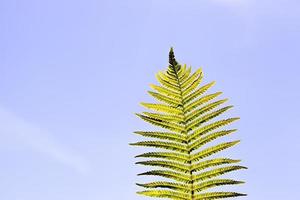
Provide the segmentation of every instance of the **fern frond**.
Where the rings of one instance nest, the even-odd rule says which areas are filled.
[[[160,169],[145,172],[138,175],[155,176],[168,179],[165,181],[159,181],[141,184],[136,184],[148,190],[137,193],[146,196],[160,198],[167,198],[175,200],[205,200],[220,199],[232,197],[244,196],[244,194],[233,192],[213,192],[201,193],[207,189],[225,185],[234,185],[243,183],[245,182],[228,179],[215,178],[224,174],[247,168],[236,164],[241,160],[219,157],[206,159],[239,143],[239,141],[225,142],[216,144],[203,148],[204,145],[209,145],[211,142],[229,135],[237,129],[221,130],[226,126],[231,124],[240,118],[226,118],[216,119],[234,106],[228,105],[222,106],[228,99],[216,99],[222,94],[221,92],[211,93],[206,93],[215,83],[214,81],[201,86],[203,75],[201,68],[192,73],[191,67],[179,64],[175,58],[172,47],[169,54],[169,67],[164,71],[160,72],[156,75],[159,85],[150,84],[150,87],[155,91],[149,91],[150,95],[160,103],[140,103],[146,108],[153,112],[143,112],[137,116],[149,123],[163,129],[167,129],[167,131],[136,131],[135,133],[141,136],[153,139],[153,141],[142,141],[130,144],[132,145],[160,149],[157,151],[145,153],[135,156],[140,159],[136,164],[147,166]]]

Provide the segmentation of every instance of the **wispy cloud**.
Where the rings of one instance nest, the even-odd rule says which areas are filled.
[[[71,168],[80,173],[85,174],[89,172],[90,166],[88,162],[81,156],[79,154],[72,151],[65,146],[61,145],[51,137],[51,135],[37,126],[19,117],[0,106],[0,123],[1,121],[0,130],[0,140],[2,135],[18,141],[15,142],[20,142],[38,152],[45,155],[50,157],[58,162],[67,166]]]

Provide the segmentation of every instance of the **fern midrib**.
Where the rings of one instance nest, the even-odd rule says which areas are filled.
[[[178,86],[180,91],[180,97],[182,108],[183,121],[185,138],[185,142],[187,146],[188,154],[188,164],[190,172],[190,177],[191,183],[190,181],[191,187],[191,200],[194,200],[194,187],[193,174],[192,167],[191,156],[191,152],[188,140],[188,133],[187,126],[186,113],[184,105],[184,101],[182,88],[179,77],[178,76],[177,71],[175,66],[172,66],[175,72],[176,77]]]

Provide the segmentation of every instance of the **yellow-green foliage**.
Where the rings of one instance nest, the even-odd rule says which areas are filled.
[[[218,108],[228,100],[215,100],[222,92],[206,94],[208,90],[216,83],[214,82],[201,86],[203,75],[201,68],[192,73],[190,67],[182,66],[178,64],[171,48],[169,58],[169,68],[164,72],[157,73],[157,79],[161,85],[150,85],[153,90],[148,93],[161,103],[142,103],[142,105],[152,111],[137,114],[140,118],[167,131],[137,131],[134,133],[152,139],[131,144],[135,146],[141,146],[162,149],[159,151],[149,152],[136,156],[136,157],[145,159],[136,163],[142,165],[158,167],[161,169],[146,172],[138,175],[147,175],[164,177],[164,179],[153,182],[137,185],[147,189],[138,193],[149,197],[166,198],[177,200],[203,200],[220,199],[232,197],[245,196],[245,194],[233,192],[221,192],[213,190],[205,191],[219,186],[240,184],[245,182],[222,178],[218,177],[226,173],[247,168],[236,164],[241,161],[227,158],[220,158],[214,155],[219,152],[236,145],[239,141],[226,142],[208,147],[203,146],[221,137],[226,136],[236,131],[236,129],[218,130],[240,118],[230,118],[218,120],[213,119],[222,114],[233,106],[228,106]],[[213,158],[208,158],[213,155]]]

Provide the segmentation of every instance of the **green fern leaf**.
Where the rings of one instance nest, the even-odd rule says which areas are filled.
[[[235,185],[244,183],[245,182],[229,179],[216,178],[231,172],[247,168],[236,164],[241,160],[226,158],[209,158],[209,157],[234,146],[240,141],[225,142],[212,145],[203,148],[204,145],[208,145],[213,141],[217,141],[221,138],[229,136],[237,129],[224,130],[220,129],[239,119],[238,117],[228,118],[222,118],[223,114],[233,107],[229,105],[222,106],[228,99],[217,100],[223,92],[218,92],[207,94],[207,92],[215,83],[214,81],[202,86],[203,74],[201,68],[192,73],[191,67],[185,65],[181,65],[176,61],[172,47],[169,54],[169,67],[163,72],[159,72],[156,77],[160,85],[150,85],[153,91],[149,91],[149,94],[161,103],[140,103],[146,108],[152,110],[152,112],[143,112],[137,116],[149,123],[161,129],[165,129],[168,131],[153,130],[155,131],[136,131],[135,134],[152,139],[148,141],[140,141],[130,145],[154,148],[160,149],[154,152],[148,152],[135,156],[141,160],[136,162],[136,164],[157,168],[159,169],[137,174],[143,176],[153,176],[163,178],[168,180],[160,180],[148,183],[136,184],[147,190],[137,193],[145,196],[159,198],[167,198],[175,200],[202,200],[221,199],[233,197],[245,196],[245,194],[233,192],[211,192],[203,193],[205,190],[226,185]]]

